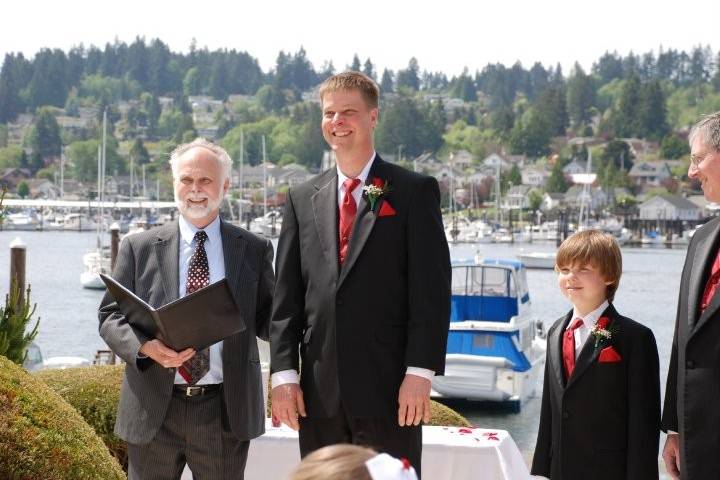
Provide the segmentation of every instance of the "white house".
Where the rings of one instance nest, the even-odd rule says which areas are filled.
[[[550,175],[550,172],[540,166],[531,165],[526,167],[525,167],[520,171],[523,185],[527,185],[537,187],[544,185],[546,181]]]
[[[662,182],[671,176],[671,172],[666,162],[636,162],[627,175],[639,186],[658,186],[662,184]]]
[[[639,219],[644,220],[683,220],[696,221],[702,219],[702,208],[684,197],[676,195],[664,195],[653,197],[642,203],[639,207]]]

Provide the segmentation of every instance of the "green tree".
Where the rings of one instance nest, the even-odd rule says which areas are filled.
[[[8,128],[6,124],[0,123],[0,148],[4,148],[8,146],[9,135]]]
[[[31,140],[31,145],[34,151],[39,153],[43,158],[60,155],[61,143],[60,129],[52,109],[48,108],[41,108],[36,115],[34,125],[34,131]]]
[[[96,138],[91,140],[74,142],[68,145],[66,152],[72,174],[76,180],[93,184],[97,181],[97,166],[100,143]],[[106,173],[111,174],[115,172],[120,173],[126,171],[125,165],[117,153],[117,142],[110,136],[107,141],[106,152]]]
[[[621,137],[632,137],[638,135],[642,130],[641,125],[638,119],[638,112],[640,108],[641,98],[641,86],[640,81],[637,75],[633,74],[624,82],[617,105],[612,115],[612,125],[616,136]]]
[[[412,57],[409,62],[408,67],[404,70],[398,71],[396,83],[398,88],[404,87],[413,91],[419,90],[420,83],[419,74],[419,65],[416,58]]]
[[[535,106],[535,114],[544,118],[543,122],[547,124],[551,136],[564,136],[568,125],[568,116],[566,104],[566,96],[564,88],[561,84],[557,84],[548,88],[540,94]],[[537,122],[537,118],[533,121]]]
[[[444,131],[444,125],[440,125],[441,121],[433,120],[433,105],[427,105],[419,106],[417,102],[408,96],[402,96],[387,106],[378,126],[375,137],[377,148],[383,152],[396,152],[401,144],[403,153],[407,156],[416,156],[426,151],[435,151],[442,143],[442,135]],[[414,128],[407,127],[412,124]]]
[[[184,95],[188,96],[193,95],[199,95],[201,92],[201,79],[199,71],[197,67],[190,67],[187,71],[183,80],[183,91]]]
[[[22,157],[24,152],[22,148],[16,145],[13,145],[8,147],[0,148],[0,170],[8,168],[12,168],[23,167],[22,162]]]
[[[20,198],[24,199],[28,197],[30,194],[30,189],[28,184],[26,181],[22,181],[18,184],[17,189],[17,194]]]
[[[348,70],[355,71],[361,71],[361,63],[359,57],[356,52],[353,57],[351,64],[348,66]]]
[[[545,191],[553,193],[562,193],[567,192],[568,186],[565,180],[564,174],[562,170],[562,164],[560,161],[556,161],[551,171],[551,175],[549,176],[545,186]]]
[[[134,141],[129,153],[135,162],[140,165],[146,164],[150,162],[150,156],[141,138],[136,138]]]
[[[24,103],[21,95],[21,91],[28,82],[28,78],[29,64],[24,58],[22,54],[6,54],[0,72],[0,123],[14,121],[16,117],[24,109]]]
[[[547,117],[541,114],[533,108],[529,113],[525,122],[521,121],[517,122],[510,133],[510,146],[513,153],[527,155],[533,157],[538,157],[546,155],[550,152],[549,146],[553,132],[553,127]]]
[[[661,140],[660,153],[661,157],[667,159],[678,159],[690,153],[688,142],[675,134],[668,134]]]
[[[627,142],[615,139],[608,142],[608,143],[600,156],[601,161],[605,164],[612,161],[619,170],[629,171],[632,167],[634,157]]]
[[[34,109],[46,105],[60,107],[64,106],[70,87],[66,78],[66,64],[67,60],[64,51],[57,49],[42,49],[36,55],[33,64],[33,73],[27,88],[27,96],[30,107]]]
[[[453,80],[451,83],[450,91],[450,95],[456,98],[459,98],[465,101],[472,102],[477,101],[477,94],[475,84],[471,77],[469,76],[467,66],[461,75]]]
[[[641,101],[638,113],[638,122],[640,125],[640,134],[654,140],[659,140],[665,136],[669,130],[667,122],[667,113],[665,97],[659,81],[654,80],[643,85],[641,92]]]
[[[569,117],[574,127],[586,124],[590,122],[592,115],[591,110],[595,103],[595,92],[592,77],[586,75],[580,65],[576,62],[573,75],[568,79],[567,86],[567,105]]]
[[[369,77],[373,79],[375,79],[375,72],[374,67],[370,59],[371,58],[367,58],[363,66],[362,72]]]
[[[394,92],[394,83],[392,71],[389,70],[384,68],[380,85],[381,92]]]
[[[25,286],[19,286],[14,279],[11,285],[10,293],[5,298],[5,306],[0,308],[0,355],[5,357],[17,364],[22,365],[27,355],[27,348],[34,339],[38,333],[39,317],[34,326],[28,332],[28,327],[31,323],[36,307],[30,300],[31,288],[27,287],[24,296],[20,295]]]
[[[513,164],[508,174],[507,181],[512,185],[522,185],[522,180],[521,173],[517,164]]]

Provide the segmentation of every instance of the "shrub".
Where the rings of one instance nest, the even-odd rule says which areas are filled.
[[[126,479],[123,471],[94,432],[76,411],[56,393],[41,381],[29,374],[22,368],[4,357],[0,357],[0,478],[11,480],[65,480]]]
[[[110,365],[76,368],[70,368],[62,370],[42,370],[33,374],[44,382],[55,392],[76,409],[88,424],[92,427],[108,448],[110,452],[125,469],[127,465],[127,444],[113,433],[124,369],[122,365]]]

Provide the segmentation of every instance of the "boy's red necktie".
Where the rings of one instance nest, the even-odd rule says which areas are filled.
[[[576,318],[569,329],[566,330],[563,335],[562,351],[563,355],[563,362],[567,380],[571,377],[573,371],[575,366],[575,346],[574,333],[576,329],[580,327],[583,323],[582,319]]]

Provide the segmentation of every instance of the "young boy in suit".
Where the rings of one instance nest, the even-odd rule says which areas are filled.
[[[560,290],[572,303],[573,309],[555,322],[548,332],[546,363],[539,430],[531,471],[535,475],[553,480],[656,480],[658,476],[658,454],[660,414],[659,365],[655,339],[650,329],[617,313],[612,303],[622,272],[622,258],[617,242],[613,237],[596,230],[586,230],[570,236],[558,249],[555,268]]]

